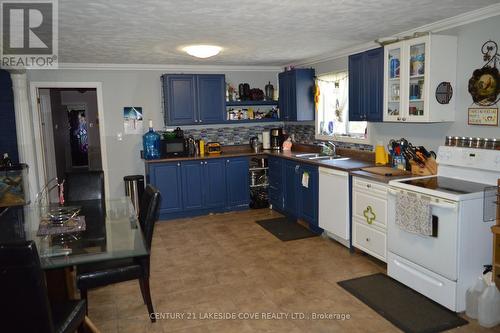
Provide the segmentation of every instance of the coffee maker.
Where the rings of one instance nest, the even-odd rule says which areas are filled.
[[[273,128],[270,130],[271,148],[273,150],[281,150],[283,141],[282,139],[283,137],[283,132],[282,128]]]

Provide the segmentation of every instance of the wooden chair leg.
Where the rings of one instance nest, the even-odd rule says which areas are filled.
[[[147,302],[147,301],[144,288],[144,283],[142,278],[138,278],[140,279],[138,280],[141,292],[141,293],[143,300],[144,304],[148,303]]]
[[[143,296],[145,297],[145,300],[150,317],[151,322],[155,322],[156,321],[154,317],[150,315],[154,313],[154,311],[150,292],[149,279],[148,277],[144,277],[140,279],[140,284],[143,286],[144,290]]]
[[[85,300],[86,311],[86,315],[88,315],[88,296],[86,288],[84,291],[84,289],[80,289],[80,296],[82,300]]]

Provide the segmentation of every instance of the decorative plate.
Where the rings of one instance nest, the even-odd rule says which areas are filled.
[[[473,102],[479,105],[484,106],[490,106],[496,104],[498,101],[498,96],[500,92],[500,75],[498,69],[494,67],[484,67],[474,71],[472,76],[469,81],[468,89],[473,99]]]
[[[441,82],[437,87],[436,89],[435,96],[438,103],[443,104],[448,104],[450,101],[453,95],[453,90],[450,82]]]

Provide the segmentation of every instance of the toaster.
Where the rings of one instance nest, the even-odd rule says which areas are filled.
[[[220,143],[216,142],[208,142],[206,145],[206,152],[209,154],[220,154],[221,152],[221,147]]]

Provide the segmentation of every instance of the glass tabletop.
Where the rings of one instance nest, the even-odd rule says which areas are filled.
[[[0,242],[19,240],[35,240],[43,269],[60,268],[79,264],[92,263],[114,259],[122,259],[143,256],[148,254],[143,235],[140,228],[133,205],[128,197],[119,199],[109,200],[92,200],[66,203],[65,207],[73,207],[79,209],[78,215],[84,217],[84,223],[76,224],[76,231],[60,233],[56,225],[51,224],[47,221],[48,211],[54,211],[54,207],[33,206],[16,208],[12,208],[0,217]],[[45,227],[45,231],[50,228],[50,235],[40,235],[39,227]]]

